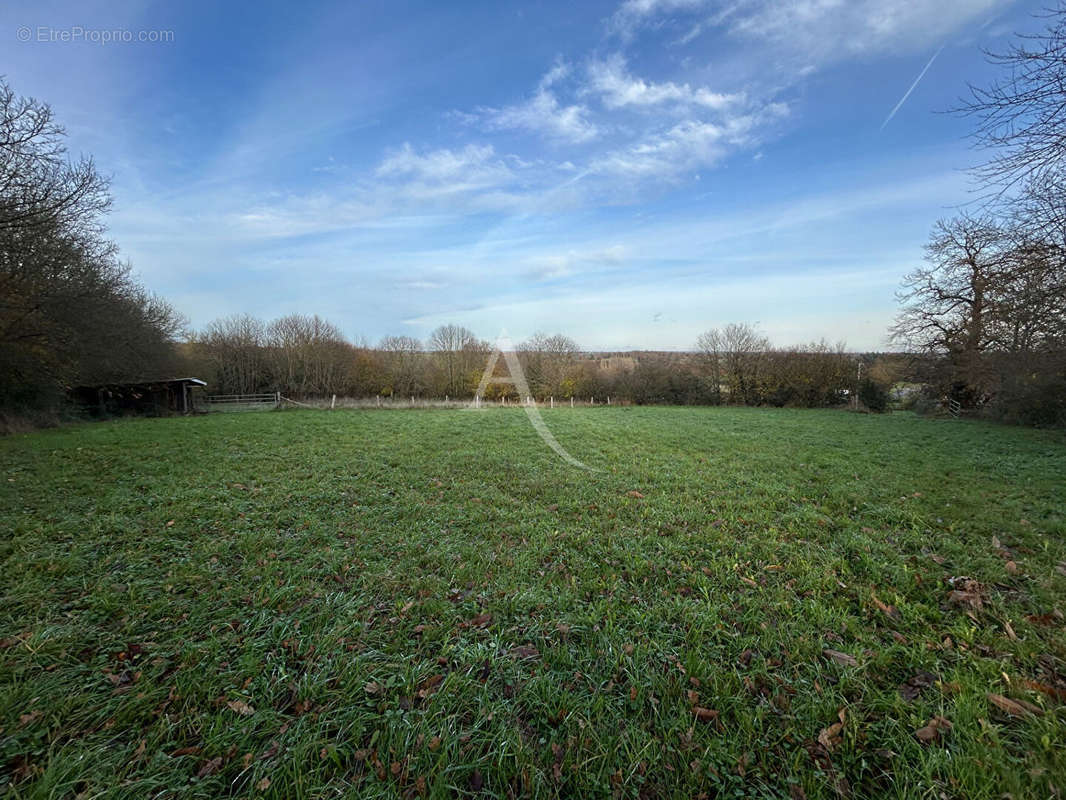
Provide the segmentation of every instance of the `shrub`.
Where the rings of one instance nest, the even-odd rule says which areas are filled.
[[[887,390],[876,382],[866,377],[860,384],[858,392],[858,396],[860,401],[865,407],[871,411],[879,413],[884,412],[887,407],[889,398]]]

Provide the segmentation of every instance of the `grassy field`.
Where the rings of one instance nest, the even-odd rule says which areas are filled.
[[[1066,436],[1056,433],[912,417],[787,410],[605,408],[544,413],[548,424],[571,453],[602,472],[571,469],[543,445],[521,411],[297,411],[91,424],[0,439],[0,793],[8,797],[614,797],[1049,797],[1066,788]]]

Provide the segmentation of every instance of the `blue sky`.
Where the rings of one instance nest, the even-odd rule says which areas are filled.
[[[230,313],[320,313],[355,339],[400,334],[422,337],[441,322],[460,322],[490,340],[504,327],[515,340],[539,330],[568,332],[586,349],[687,349],[706,328],[737,321],[758,323],[777,345],[844,340],[854,350],[883,349],[901,276],[918,263],[931,225],[974,197],[965,169],[982,157],[970,148],[968,120],[943,113],[972,83],[985,84],[995,75],[979,48],[1001,48],[1015,31],[1038,31],[1040,2],[887,0],[635,0],[577,3],[142,3],[37,2],[0,11],[4,75],[17,91],[49,101],[69,131],[72,151],[91,154],[113,179],[111,234],[147,285],[170,299],[197,327]],[[129,31],[134,42],[103,42],[104,31]],[[137,41],[141,31],[165,31],[170,41]],[[890,119],[890,114],[926,67],[925,75]]]

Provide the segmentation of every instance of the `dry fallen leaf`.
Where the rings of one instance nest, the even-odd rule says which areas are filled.
[[[249,716],[254,714],[254,708],[245,702],[240,700],[236,700],[227,702],[227,706],[233,711],[244,716]]]
[[[844,726],[846,718],[846,709],[842,707],[838,711],[838,721],[821,730],[818,736],[818,741],[827,751],[831,752],[841,743],[841,732]]]
[[[632,497],[638,499],[642,499],[646,496],[644,494],[636,490],[631,490],[627,492],[627,496]]]
[[[871,596],[874,603],[880,611],[890,618],[895,620],[900,618],[900,613],[895,606],[883,603],[874,593]]]
[[[429,740],[428,745],[430,751],[434,752],[439,749],[442,743],[442,739],[438,736],[434,736]]]
[[[941,731],[949,731],[952,727],[952,723],[944,717],[938,716],[933,716],[927,725],[916,730],[914,734],[918,739],[924,742],[930,742],[939,738]]]
[[[364,690],[367,694],[374,695],[382,693],[383,689],[382,685],[375,681],[371,681],[364,685]]]
[[[970,591],[965,591],[953,590],[947,595],[947,600],[950,604],[958,606],[968,607],[975,610],[981,610],[983,603],[980,594]]]
[[[217,772],[221,767],[223,761],[222,757],[217,757],[204,762],[201,766],[197,774],[197,777],[202,778],[209,776]]]
[[[823,655],[836,662],[846,666],[857,666],[857,660],[849,654],[831,649],[823,649]]]
[[[719,714],[717,710],[709,709],[704,707],[694,706],[693,712],[698,720],[705,721],[712,721],[717,720]]]
[[[492,614],[487,612],[478,615],[472,619],[467,623],[468,627],[487,627],[492,619]]]
[[[1021,682],[1028,688],[1043,693],[1060,701],[1066,701],[1066,689],[1048,685],[1040,682],[1028,679],[1025,679]]]
[[[1014,700],[999,694],[993,693],[987,695],[988,700],[1006,713],[1013,716],[1024,716],[1028,714],[1042,715],[1043,711],[1039,707],[1027,702],[1023,700]]]
[[[260,791],[266,791],[270,787],[271,783],[269,778],[265,777],[258,782],[257,781],[256,788]]]
[[[425,699],[433,693],[444,679],[444,675],[436,674],[428,677],[419,684],[417,695],[420,699]]]
[[[899,693],[903,700],[910,702],[915,699],[927,688],[934,685],[938,678],[933,674],[927,671],[919,671],[899,687]]]

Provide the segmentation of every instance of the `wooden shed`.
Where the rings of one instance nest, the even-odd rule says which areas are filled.
[[[201,379],[189,377],[145,381],[115,382],[74,387],[71,391],[73,399],[93,412],[102,416],[114,414],[141,414],[158,416],[172,414],[190,414],[197,410],[199,398],[207,384]]]

